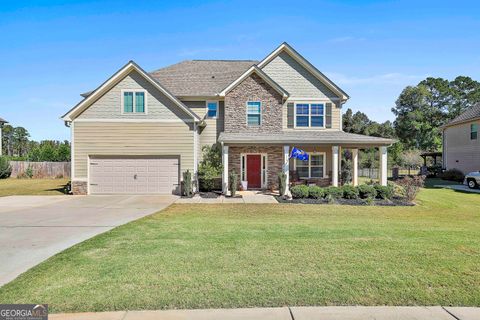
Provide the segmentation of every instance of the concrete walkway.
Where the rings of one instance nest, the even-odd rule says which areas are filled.
[[[180,198],[174,203],[181,204],[198,204],[196,203],[205,204],[213,204],[232,203],[243,204],[247,203],[262,204],[274,204],[278,203],[278,202],[273,195],[264,192],[258,191],[240,191],[236,193],[241,197],[236,197],[234,198],[230,197],[226,197],[222,195],[216,198],[203,198],[197,194],[191,198]]]
[[[118,226],[156,212],[173,203],[178,198],[174,196],[10,196],[0,198],[0,286],[10,281],[27,270],[55,254],[80,242]]]
[[[451,189],[457,191],[465,192],[470,193],[476,193],[480,194],[480,189],[470,189],[468,186],[459,184],[457,185],[435,185],[434,187],[440,188],[444,188]]]
[[[55,320],[175,320],[244,320],[248,319],[283,320],[338,320],[342,319],[355,320],[388,320],[392,319],[399,320],[480,320],[480,308],[460,307],[443,307],[439,306],[425,307],[392,307],[384,306],[376,307],[346,306],[344,307],[296,307],[262,308],[218,309],[192,310],[171,310],[149,311],[129,311],[94,313],[50,314],[48,319]]]

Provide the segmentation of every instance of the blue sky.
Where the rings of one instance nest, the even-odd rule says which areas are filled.
[[[286,41],[352,96],[344,107],[362,111],[376,121],[394,120],[390,110],[402,89],[408,85],[414,85],[427,76],[450,78],[463,74],[480,81],[480,5],[472,1],[260,1],[115,1],[4,1],[0,9],[0,58],[1,64],[0,90],[3,94],[0,106],[0,116],[8,120],[15,126],[23,126],[29,130],[33,139],[69,139],[69,131],[58,118],[80,100],[79,93],[94,89],[129,60],[133,59],[148,71],[183,60],[196,59],[261,59],[282,42]]]

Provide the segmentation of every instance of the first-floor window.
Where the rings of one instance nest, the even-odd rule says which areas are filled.
[[[297,159],[295,159],[295,165],[297,173],[300,178],[324,178],[324,168],[325,154],[312,153],[308,155],[310,160],[304,161]]]
[[[261,102],[257,101],[251,101],[247,102],[247,122],[248,126],[259,126],[261,123]]]
[[[476,124],[471,124],[470,136],[471,140],[477,140],[478,132],[478,125]]]
[[[145,113],[145,91],[124,91],[123,94],[123,113]]]

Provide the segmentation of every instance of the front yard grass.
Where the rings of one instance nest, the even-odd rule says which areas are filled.
[[[4,196],[19,195],[60,195],[64,194],[64,187],[67,183],[69,179],[22,179],[10,178],[8,179],[0,179],[0,197]]]
[[[480,196],[443,189],[422,189],[415,207],[364,207],[325,205],[173,205],[164,211],[120,227],[70,248],[25,273],[0,289],[0,302],[5,303],[48,303],[53,312],[191,308],[211,308],[300,305],[441,305],[480,306]]]

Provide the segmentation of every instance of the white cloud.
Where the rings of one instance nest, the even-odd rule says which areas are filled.
[[[413,75],[398,73],[388,73],[363,77],[359,77],[351,76],[339,73],[331,72],[326,72],[327,76],[339,85],[353,85],[376,84],[402,85],[407,84],[415,84],[421,80],[427,77],[426,75]]]

